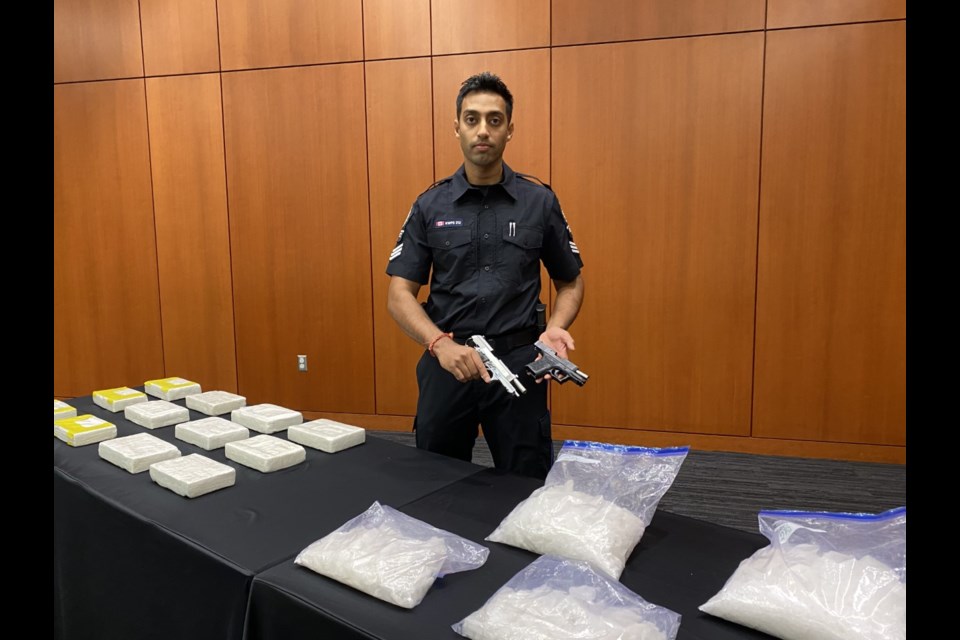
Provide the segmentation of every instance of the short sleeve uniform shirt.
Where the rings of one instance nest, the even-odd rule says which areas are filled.
[[[502,181],[497,184],[479,187],[468,184],[463,166],[453,175],[437,183],[416,199],[404,223],[389,259],[386,273],[431,286],[425,310],[436,325],[460,338],[475,334],[500,335],[536,325],[536,307],[541,289],[540,272],[541,260],[552,280],[573,281],[580,272],[583,263],[557,198],[549,188],[515,173],[504,163]]]

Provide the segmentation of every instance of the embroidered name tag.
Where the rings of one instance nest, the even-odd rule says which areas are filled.
[[[459,227],[463,225],[463,219],[456,219],[454,220],[437,220],[435,223],[435,227],[439,228],[444,227]]]

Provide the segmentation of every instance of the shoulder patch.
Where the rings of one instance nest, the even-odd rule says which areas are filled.
[[[530,182],[540,185],[551,191],[553,191],[549,184],[546,183],[534,176],[526,174],[515,172],[515,175]]]

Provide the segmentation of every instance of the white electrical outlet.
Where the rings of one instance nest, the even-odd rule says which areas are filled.
[[[298,370],[305,373],[308,369],[307,364],[307,355],[298,355],[297,358],[298,366]]]

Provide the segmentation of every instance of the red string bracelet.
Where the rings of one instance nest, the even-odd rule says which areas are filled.
[[[428,345],[427,349],[431,356],[437,357],[434,352],[434,348],[437,342],[443,338],[448,338],[453,339],[453,333],[441,333],[431,340]]]

